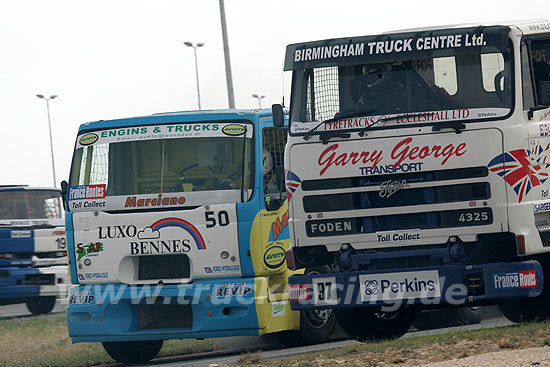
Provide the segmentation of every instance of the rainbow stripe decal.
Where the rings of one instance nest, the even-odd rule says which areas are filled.
[[[162,228],[169,227],[178,227],[182,228],[188,232],[192,236],[195,241],[197,245],[198,250],[206,250],[206,245],[204,240],[202,236],[196,227],[190,223],[182,219],[178,218],[165,218],[155,222],[150,226],[153,231],[157,231]]]

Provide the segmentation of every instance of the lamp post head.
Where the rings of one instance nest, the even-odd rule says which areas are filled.
[[[252,94],[252,97],[254,98],[258,98],[260,97],[256,94]]]
[[[185,43],[184,41],[184,45],[189,47],[193,47],[193,43],[191,42],[186,41]]]
[[[36,94],[36,97],[41,98],[41,99],[46,98],[41,94]]]
[[[57,95],[51,95],[49,99],[54,99],[59,96]]]
[[[205,45],[206,44],[202,42],[198,42],[200,43],[196,43],[198,44],[195,46],[200,47],[201,47]]]

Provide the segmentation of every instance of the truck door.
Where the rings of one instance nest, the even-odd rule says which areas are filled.
[[[288,206],[284,184],[284,149],[286,142],[287,128],[277,128],[271,126],[262,128],[262,147],[260,155],[260,170],[259,174],[262,178],[262,183],[260,189],[260,194],[263,199],[262,207],[255,221],[260,226],[260,238],[251,242],[251,251],[253,255],[256,275],[265,275],[282,273],[286,270],[285,253],[289,245],[288,214]]]

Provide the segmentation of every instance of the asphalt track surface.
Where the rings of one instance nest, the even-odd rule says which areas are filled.
[[[22,318],[37,317],[30,313],[27,309],[25,303],[20,303],[22,304],[17,304],[0,306],[0,320],[14,318]],[[50,314],[41,316],[57,316],[66,312],[66,299],[58,299],[54,308]]]

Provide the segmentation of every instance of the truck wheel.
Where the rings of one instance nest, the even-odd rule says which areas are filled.
[[[542,321],[550,318],[548,307],[546,302],[541,302],[541,298],[545,296],[540,296],[536,298],[510,302],[499,305],[500,310],[506,318],[513,322],[517,323],[538,321]]]
[[[373,341],[397,338],[405,334],[410,328],[418,311],[413,308],[402,308],[396,311],[390,312],[384,312],[379,309],[375,309],[364,307],[357,308],[343,309],[336,311],[336,317],[343,330],[352,338],[360,342]]]
[[[154,340],[152,341],[135,341],[113,342],[102,342],[103,346],[107,353],[117,362],[127,364],[132,364],[145,363],[157,356],[163,344],[163,340]]]
[[[317,309],[319,310],[300,311],[300,331],[297,333],[302,345],[317,344],[328,340],[332,333],[336,324],[336,317],[332,309]],[[319,266],[319,267],[306,268],[304,274],[312,275],[328,273],[331,269],[327,266]]]
[[[322,343],[328,340],[332,334],[336,323],[336,318],[332,309],[321,309],[320,310],[300,311],[300,330],[283,331],[270,334],[266,334],[262,336],[263,341],[268,344],[277,345],[281,344],[287,347],[295,347]]]
[[[56,296],[49,296],[45,297],[39,297],[33,298],[27,301],[26,304],[27,309],[34,315],[46,314],[52,311],[55,305],[56,300]]]
[[[480,306],[475,306],[471,307],[467,307],[459,308],[455,310],[457,323],[461,325],[466,325],[479,324],[483,320],[484,314],[484,309]]]
[[[541,321],[550,319],[550,309],[547,307],[550,302],[550,282],[544,281],[543,289],[541,294],[538,297],[513,300],[499,305],[499,307],[504,316],[513,322],[520,323],[524,322]],[[546,257],[537,259],[541,264],[543,271],[544,279],[550,278],[550,258]]]

